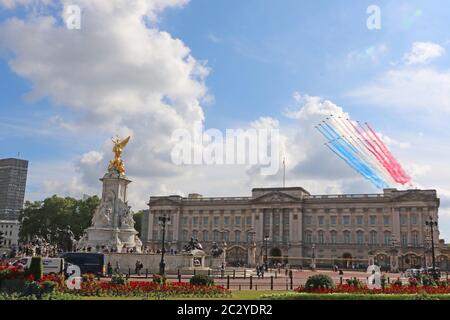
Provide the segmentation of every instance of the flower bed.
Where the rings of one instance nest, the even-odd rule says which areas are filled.
[[[326,289],[308,289],[302,286],[294,290],[295,292],[300,293],[330,294],[335,293],[367,294],[417,294],[421,293],[434,294],[450,294],[450,286],[446,283],[442,283],[437,286],[422,286],[416,285],[400,286],[396,285],[388,286],[384,288],[375,288],[371,289],[366,286],[358,286],[350,285],[346,284],[338,285],[334,288]]]
[[[198,286],[187,283],[173,283],[159,284],[151,282],[137,281],[133,281],[123,284],[118,284],[110,282],[89,281],[81,283],[81,288],[78,290],[70,290],[66,289],[65,292],[86,296],[132,296],[155,297],[163,298],[166,297],[225,297],[231,295],[231,291],[228,290],[221,286]]]

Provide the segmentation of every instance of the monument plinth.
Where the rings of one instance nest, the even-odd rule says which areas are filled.
[[[133,249],[133,251],[141,253],[142,243],[138,237],[134,225],[133,214],[127,200],[127,185],[132,182],[125,175],[125,170],[121,155],[123,149],[129,141],[130,137],[121,141],[119,139],[113,140],[114,144],[113,152],[115,153],[115,159],[111,161],[107,172],[101,179],[103,186],[101,202],[94,214],[91,227],[88,228],[84,237],[79,242],[78,249],[81,250],[101,251],[105,250],[117,252],[122,252],[126,249]]]

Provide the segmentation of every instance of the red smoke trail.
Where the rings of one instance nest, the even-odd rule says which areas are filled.
[[[384,158],[376,149],[370,142],[363,133],[359,130],[357,126],[353,124],[350,120],[348,120],[355,130],[357,131],[361,138],[359,138],[365,145],[366,149],[370,151],[380,163],[386,169],[390,175],[394,180],[394,181],[399,182],[400,179],[398,179],[396,173],[392,169],[390,165]],[[364,131],[364,128],[358,123],[358,124]]]
[[[369,129],[373,136],[377,139],[385,153],[386,153],[393,163],[397,169],[398,172],[403,182],[402,184],[404,184],[411,181],[411,177],[408,176],[403,169],[399,163],[389,150],[385,144],[378,136],[366,121],[366,125]]]

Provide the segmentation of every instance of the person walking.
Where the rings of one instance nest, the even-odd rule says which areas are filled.
[[[108,277],[111,277],[113,272],[113,270],[111,262],[108,262],[107,267],[107,273]]]

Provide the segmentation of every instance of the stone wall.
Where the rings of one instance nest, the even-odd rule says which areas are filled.
[[[150,254],[128,253],[105,253],[105,265],[110,261],[114,270],[116,266],[116,262],[119,262],[120,271],[127,274],[130,268],[132,273],[134,273],[136,261],[139,260],[143,265],[142,273],[145,273],[146,269],[148,269],[148,274],[159,273],[159,266],[161,259],[161,254]],[[192,257],[178,254],[176,255],[165,255],[164,259],[166,264],[165,268],[166,272],[172,274],[177,273],[178,270],[188,266],[186,261]],[[209,256],[205,257],[204,267],[211,267],[215,269],[218,268],[218,264],[213,262],[213,258]]]

